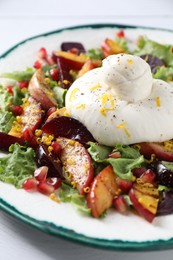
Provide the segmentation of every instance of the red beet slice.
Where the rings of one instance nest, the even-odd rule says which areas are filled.
[[[4,151],[8,151],[10,146],[15,143],[17,143],[21,145],[25,145],[25,140],[24,140],[21,138],[15,137],[2,132],[0,132],[0,150]]]
[[[50,153],[48,150],[47,146],[43,144],[40,144],[37,149],[36,152],[37,163],[38,167],[45,166],[49,167],[48,168],[48,173],[47,177],[57,177],[64,178],[62,172],[62,165],[58,157],[58,156],[55,155]]]
[[[75,140],[83,144],[84,144],[90,141],[94,142],[95,140],[91,133],[88,130],[82,123],[75,119],[70,117],[61,116],[57,117],[59,116],[56,117],[49,120],[42,126],[42,130],[43,132],[48,134],[52,134],[56,137],[66,137],[66,138]]]
[[[77,49],[78,53],[81,54],[79,53],[84,53],[86,52],[84,47],[83,44],[82,44],[78,42],[63,42],[61,45],[61,50],[66,51],[68,51],[72,49]]]

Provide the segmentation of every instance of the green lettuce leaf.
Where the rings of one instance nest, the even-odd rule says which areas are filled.
[[[0,158],[0,179],[1,181],[13,184],[16,188],[21,188],[24,181],[28,178],[32,177],[34,172],[36,168],[35,157],[35,153],[33,149],[31,148],[26,148],[21,146],[17,144],[14,144],[10,146],[9,151],[10,153],[4,157]]]
[[[160,66],[162,67],[158,67],[156,71],[157,72],[153,74],[153,77],[157,79],[161,79],[165,81],[173,81],[173,67],[168,67]]]
[[[116,175],[123,179],[125,179],[132,180],[133,178],[132,169],[138,167],[139,167],[145,162],[144,157],[140,155],[139,151],[130,146],[117,144],[113,150],[113,152],[117,152],[116,151],[120,152],[122,157],[120,158],[108,158],[108,156],[111,152],[112,148],[102,145],[95,143],[89,142],[90,148],[89,146],[88,151],[92,158],[94,162],[94,166],[96,162],[96,168],[100,169],[104,167],[105,167],[105,165],[111,164],[113,168]],[[99,167],[100,164],[103,167]]]
[[[24,71],[15,71],[11,73],[3,73],[1,76],[1,77],[6,78],[13,79],[17,81],[29,80],[27,81],[29,81],[33,75],[35,71],[36,70],[32,68],[28,68]]]
[[[15,119],[15,118],[12,113],[13,112],[4,111],[0,111],[0,132],[7,133],[9,132],[12,126],[12,124]]]
[[[104,145],[102,145],[98,143],[93,142],[89,142],[87,143],[90,147],[89,146],[88,151],[92,158],[95,162],[99,162],[101,160],[106,159],[112,150],[112,148]]]
[[[167,66],[172,66],[173,64],[173,60],[172,45],[166,44],[163,45],[154,41],[151,40],[145,37],[140,36],[138,40],[138,50],[137,48],[134,52],[134,54],[139,55],[150,54],[157,57],[165,62]]]
[[[5,90],[1,85],[0,88],[0,109],[4,111],[9,109],[9,108],[12,103],[13,96],[12,98],[12,96],[9,92],[5,91]]]
[[[115,40],[116,44],[117,42],[119,46],[121,46],[126,53],[130,53],[130,51],[128,47],[127,41],[126,41],[125,37],[117,37]]]
[[[89,49],[86,53],[87,56],[94,60],[102,60],[103,58],[102,56],[102,52],[101,48],[97,48],[93,49]]]
[[[68,185],[64,183],[62,183],[62,185],[60,189],[59,190],[59,194],[58,192],[59,197],[62,202],[71,202],[74,207],[81,213],[84,215],[89,215],[91,214],[91,210],[92,209],[88,208],[85,197],[84,195],[80,195],[77,190]]]
[[[136,149],[134,149],[134,148],[127,145],[125,145],[117,144],[113,150],[113,152],[118,152],[116,151],[120,152],[121,156],[124,158],[135,159],[139,157],[140,155],[139,151]]]
[[[173,162],[162,161],[161,163],[170,171],[173,171]]]
[[[119,158],[113,159],[115,158],[109,158],[106,160],[105,161],[110,164],[112,165],[113,169],[117,176],[118,176],[123,179],[132,180],[133,180],[132,168],[133,169],[137,167],[140,167],[143,162],[144,164],[144,160],[145,161],[143,156],[141,156],[135,159],[123,158]]]
[[[27,97],[28,95],[28,91],[26,90],[27,91],[23,91],[19,88],[21,87],[15,86],[13,88],[13,97],[12,104],[15,105],[21,105],[23,103],[22,99]]]
[[[64,107],[65,105],[65,98],[67,91],[68,90],[57,86],[56,85],[53,89],[53,91],[55,95],[55,99],[57,100],[58,106],[60,108]]]

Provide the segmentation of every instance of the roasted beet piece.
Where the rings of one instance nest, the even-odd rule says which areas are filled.
[[[70,86],[72,82],[72,77],[69,72],[70,70],[70,69],[67,64],[64,58],[62,57],[57,56],[57,65],[59,72],[59,79],[61,83],[61,87],[65,89],[68,89]]]
[[[52,134],[56,137],[64,137],[78,141],[83,144],[84,144],[89,141],[95,141],[92,135],[82,123],[75,119],[70,117],[62,116],[58,116],[56,117],[46,121],[46,123],[42,126],[42,130],[43,132],[48,134]]]
[[[157,68],[158,67],[165,66],[165,65],[164,61],[160,59],[155,56],[148,54],[143,55],[139,56],[146,61],[150,66],[152,73],[155,73]]]
[[[157,214],[158,216],[172,214],[173,212],[173,191],[171,190],[167,190],[169,191],[164,191],[163,194],[162,200],[160,202],[158,206]]]
[[[156,179],[159,184],[169,187],[172,187],[173,189],[173,171],[172,171],[168,169],[159,161],[155,161],[155,162],[151,164],[151,168],[154,172],[156,175]]]
[[[37,149],[36,152],[37,163],[38,167],[45,166],[49,167],[48,168],[48,173],[47,177],[58,177],[63,178],[62,169],[62,165],[59,159],[55,154],[51,154],[48,150],[48,149],[47,145],[43,144],[40,144]]]
[[[75,42],[63,42],[61,45],[61,50],[66,51],[73,50],[71,49],[76,49],[78,53],[78,54],[83,53],[85,53],[86,52],[84,47],[81,43]]]
[[[10,135],[2,132],[0,132],[0,150],[3,151],[8,151],[10,146],[15,143],[17,143],[21,145],[25,145],[25,143],[26,143],[24,139],[13,136]]]

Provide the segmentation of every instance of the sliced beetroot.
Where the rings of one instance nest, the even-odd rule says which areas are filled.
[[[88,130],[82,123],[75,119],[70,117],[61,116],[57,116],[57,117],[51,119],[46,122],[42,127],[42,131],[45,133],[54,135],[56,137],[64,137],[75,140],[83,144],[84,144],[90,141],[94,142],[95,140],[91,133]]]
[[[78,53],[78,54],[83,53],[85,53],[86,52],[84,47],[83,44],[82,44],[78,42],[63,42],[61,45],[61,50],[66,51],[72,50],[73,49],[77,49]]]
[[[36,154],[37,163],[38,167],[45,166],[49,167],[48,168],[48,172],[47,177],[58,177],[63,178],[62,169],[62,165],[58,157],[53,154],[51,154],[48,150],[48,149],[47,145],[41,144],[37,147]]]
[[[70,70],[70,69],[66,62],[65,58],[57,56],[57,65],[59,72],[59,78],[61,85],[62,88],[67,89],[69,88],[72,82],[72,77],[69,72]]]
[[[139,56],[146,61],[150,66],[152,73],[155,73],[157,68],[157,67],[164,66],[165,66],[165,65],[164,61],[155,56],[148,54],[143,55]]]
[[[163,192],[163,196],[161,201],[158,206],[157,214],[158,216],[172,214],[173,212],[173,191],[171,190],[167,191],[165,191]]]
[[[26,143],[24,139],[13,136],[10,135],[2,132],[0,132],[0,150],[4,151],[8,151],[10,146],[15,143],[17,143],[21,145],[25,145]]]
[[[156,175],[156,179],[159,184],[162,185],[172,188],[173,188],[173,171],[170,170],[166,168],[167,167],[163,165],[162,162],[158,161],[156,161],[152,163],[150,167],[154,171]]]

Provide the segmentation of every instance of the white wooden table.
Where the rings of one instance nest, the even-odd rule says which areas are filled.
[[[0,0],[0,55],[10,47],[18,42],[34,35],[68,26],[95,23],[117,23],[133,25],[139,25],[162,28],[173,29],[173,0],[126,0],[122,1],[116,0],[96,1],[90,0],[85,1],[77,0],[51,0],[47,1],[41,0],[32,0],[28,1],[20,0]],[[96,249],[81,245],[56,237],[50,236],[19,221],[0,210],[0,260],[7,260],[15,259],[22,260],[49,260],[53,259],[62,260],[86,259],[101,260],[109,260],[113,259],[120,260],[124,259],[133,260],[155,259],[160,260],[164,258],[168,260],[173,260],[173,250],[152,252],[115,252]]]

